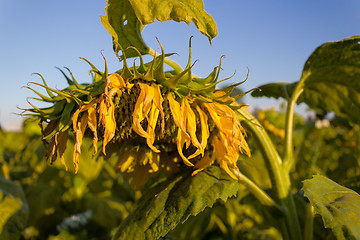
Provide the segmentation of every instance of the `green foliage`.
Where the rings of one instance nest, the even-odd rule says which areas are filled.
[[[305,64],[303,70],[299,83],[293,83],[289,84],[285,83],[271,83],[260,87],[263,91],[253,91],[252,96],[258,97],[262,96],[280,98],[278,97],[289,98],[294,92],[297,85],[299,90],[303,89],[304,91],[297,101],[299,103],[304,102],[310,107],[316,110],[324,110],[330,112],[334,112],[339,116],[344,117],[356,123],[360,123],[360,58],[360,36],[354,36],[335,42],[329,42],[322,45],[315,50],[308,59]]]
[[[286,126],[285,130],[287,133],[285,140],[284,163],[287,168],[292,168],[294,160],[298,163],[296,170],[293,174],[293,181],[295,186],[299,186],[299,179],[308,178],[310,174],[315,172],[323,174],[331,174],[340,180],[345,183],[359,184],[359,162],[354,156],[358,156],[358,150],[353,151],[360,145],[355,137],[350,152],[345,142],[349,141],[338,137],[343,136],[348,137],[346,131],[357,132],[359,120],[360,92],[359,84],[360,74],[360,36],[355,36],[336,42],[331,42],[323,44],[314,51],[306,62],[299,82],[289,84],[279,83],[272,83],[261,86],[263,92],[254,92],[252,96],[282,97],[288,99],[288,106],[286,118]],[[296,102],[304,102],[320,114],[324,114],[326,111],[335,113],[336,117],[333,124],[338,124],[336,121],[343,117],[356,124],[350,124],[344,120],[341,129],[331,128],[328,120],[317,119],[316,126],[320,127],[323,121],[327,121],[328,129],[322,130],[311,128],[304,132],[304,140],[293,154],[293,116],[294,106]],[[313,222],[305,223],[313,217],[304,217],[305,227],[310,231],[308,227]],[[326,186],[319,185],[319,189],[325,187],[322,191],[326,193]],[[324,218],[325,222],[325,226],[329,226],[328,218]],[[329,134],[336,134],[333,138],[329,138]],[[351,181],[346,181],[346,177],[350,177]],[[335,234],[339,237],[339,233],[336,229]],[[314,132],[322,132],[318,136]],[[334,139],[331,141],[326,141],[326,139]],[[322,156],[327,154],[327,158]],[[313,230],[317,232],[318,228]],[[312,234],[305,233],[309,236]],[[293,156],[297,156],[296,160]]]
[[[327,227],[332,228],[336,236],[339,240],[352,239],[360,239],[360,196],[356,192],[344,187],[321,175],[316,175],[310,180],[305,180],[303,190],[313,206],[314,206],[315,212],[320,214],[322,217],[326,228]]]
[[[157,239],[160,237],[165,236],[167,232],[173,229],[178,223],[186,221],[190,215],[196,215],[207,207],[211,207],[218,198],[225,201],[230,197],[236,194],[238,190],[238,182],[232,179],[222,170],[218,167],[212,166],[192,177],[190,172],[186,172],[169,180],[164,182],[153,188],[141,199],[138,206],[125,221],[121,224],[115,237],[117,239]]]
[[[3,211],[12,209],[7,214],[12,214],[9,219],[3,218],[7,223],[3,228],[3,234],[9,232],[18,234],[18,238],[0,238],[1,239],[17,239],[21,236],[26,239],[50,239],[56,236],[60,238],[65,237],[71,239],[89,239],[93,237],[100,239],[111,239],[111,233],[129,213],[135,199],[135,194],[125,182],[114,173],[110,163],[115,164],[116,159],[109,159],[107,163],[102,159],[96,160],[91,157],[91,151],[85,151],[91,147],[91,140],[85,139],[84,143],[84,157],[81,157],[82,167],[76,176],[72,167],[67,173],[64,167],[59,164],[49,167],[45,160],[45,148],[37,131],[30,130],[38,123],[27,120],[22,133],[5,133],[0,135],[1,140],[0,157],[0,166],[3,171],[0,174],[21,185],[25,193],[22,200],[15,194],[21,188],[12,182],[11,191],[6,188],[9,193],[3,194],[0,203],[1,216],[7,216]],[[21,202],[27,207],[29,218],[19,218],[18,213],[22,211],[23,206],[15,213]],[[72,158],[72,143],[65,153],[67,160]],[[0,187],[2,191],[9,185],[9,181],[1,180]],[[13,205],[4,206],[5,202]]]
[[[92,142],[84,138],[80,172],[75,176],[73,166],[68,172],[57,162],[50,168],[44,160],[45,150],[35,121],[27,120],[22,133],[6,133],[0,129],[0,239],[120,239],[246,239],[303,239],[328,239],[333,238],[333,233],[323,227],[330,227],[338,239],[359,239],[360,196],[354,191],[339,185],[324,176],[327,176],[348,187],[360,191],[360,120],[360,36],[355,36],[336,42],[326,43],[317,48],[306,62],[299,83],[271,83],[260,87],[262,91],[254,91],[252,95],[288,99],[287,112],[259,111],[255,113],[259,120],[241,108],[236,113],[249,133],[248,139],[252,150],[252,158],[238,160],[241,181],[233,180],[217,166],[212,166],[194,176],[186,170],[166,178],[162,176],[149,182],[146,190],[134,192],[126,181],[113,170],[116,160],[113,155],[106,160],[92,158],[90,149]],[[124,54],[128,57],[155,53],[143,41],[141,34],[143,27],[157,20],[162,21],[172,20],[188,24],[192,23],[211,41],[217,34],[216,24],[210,15],[206,13],[202,0],[107,0],[106,16],[101,16],[102,23],[113,38],[116,52],[122,48]],[[76,87],[78,93],[86,91],[86,85],[81,85],[64,74],[70,86],[65,93],[47,87],[45,80],[43,87],[47,90],[49,98],[31,88],[43,101],[56,101],[52,92],[58,93],[61,100],[58,105],[43,110],[44,117],[52,114],[59,117],[66,101],[71,103],[60,118],[61,128],[71,122],[71,111],[83,101],[76,94],[70,95]],[[294,105],[300,101],[319,112],[333,111],[337,116],[326,126],[317,124],[322,119],[308,120],[294,114]],[[191,83],[179,78],[175,81],[184,81],[184,96],[196,93],[207,79],[198,79]],[[299,191],[302,181],[315,173],[314,179],[304,181],[303,191],[323,220],[314,216],[310,205]],[[99,70],[94,68],[94,93],[105,85]],[[188,74],[176,64],[164,56],[161,61],[171,66],[176,73]],[[71,159],[73,143],[69,142],[64,159]],[[188,70],[190,75],[191,60],[189,56]],[[221,66],[211,74],[217,74]],[[211,83],[208,88],[216,88]]]
[[[355,156],[359,156],[360,152],[360,129],[359,125],[352,127],[345,125],[340,125],[339,118],[335,118],[328,127],[315,127],[316,122],[330,122],[327,120],[317,120],[311,124],[308,123],[302,134],[307,137],[296,145],[295,157],[296,159],[296,171],[292,173],[293,185],[299,190],[302,186],[302,181],[312,177],[312,175],[317,174],[327,176],[338,183],[345,186],[353,189],[356,191],[360,191],[360,182],[358,178],[360,174],[360,160]]]
[[[134,215],[133,210],[155,200],[153,192],[173,181],[172,188],[166,194],[161,191],[157,198],[164,195],[163,199],[175,205],[177,198],[173,197],[173,192],[179,191],[179,201],[183,201],[189,191],[194,198],[202,193],[194,188],[190,190],[189,185],[196,186],[185,175],[160,184],[149,190],[143,198],[139,199],[140,193],[135,194],[123,180],[113,172],[112,167],[116,160],[110,158],[108,162],[92,159],[92,151],[85,151],[91,147],[91,140],[84,139],[84,150],[78,175],[74,175],[71,167],[67,173],[61,164],[49,167],[45,162],[44,152],[39,133],[30,129],[36,129],[37,123],[27,120],[23,133],[1,133],[1,146],[2,170],[6,163],[9,170],[8,174],[11,179],[21,184],[26,194],[26,200],[29,205],[30,217],[23,232],[18,232],[26,239],[36,238],[49,239],[56,237],[72,239],[111,238],[119,224],[125,225],[125,217]],[[168,216],[175,221],[165,236],[166,239],[269,239],[280,239],[280,221],[282,217],[271,209],[261,205],[240,181],[241,189],[237,198],[231,198],[227,202],[215,201],[219,195],[213,194],[221,188],[209,187],[203,194],[214,195],[214,205],[195,216],[190,216],[186,222],[182,223],[190,213],[181,211],[167,215],[163,212],[158,216]],[[359,176],[360,172],[358,156],[360,147],[359,126],[352,127],[336,118],[329,127],[315,128],[315,122],[305,121],[298,115],[295,126],[299,134],[299,141],[295,141],[296,170],[291,174],[293,186],[296,190],[301,189],[301,181],[316,173],[326,175],[346,186],[360,190]],[[258,185],[272,195],[272,186],[268,176],[268,169],[258,149],[253,141],[253,136],[248,136],[253,156],[250,161],[245,159],[239,161],[239,168]],[[314,239],[325,239],[331,232],[325,230],[319,218],[314,219]],[[284,123],[280,121],[284,115],[273,110],[265,113],[265,119],[280,129]],[[301,199],[297,204],[299,219],[305,219],[304,203]],[[70,142],[64,158],[71,159],[72,146]],[[199,173],[199,179],[209,178],[214,180],[209,173]],[[277,148],[281,149],[281,143],[272,136]],[[230,190],[236,192],[238,187],[236,181]],[[69,220],[77,218],[82,219],[83,223]],[[161,220],[158,224],[162,225],[164,218],[156,217]],[[154,219],[149,228],[156,225]],[[143,217],[138,221],[146,221]],[[300,135],[307,136],[303,139]]]
[[[21,186],[18,185],[0,176],[0,232],[0,239],[17,239],[21,236],[21,232],[25,227],[27,222],[29,211],[25,196]]]
[[[330,112],[333,111],[339,116],[344,117],[356,123],[360,123],[360,74],[360,36],[355,36],[336,42],[329,42],[322,45],[314,51],[305,64],[301,79],[304,79],[304,86],[311,97],[311,101],[304,98],[304,102],[309,102],[308,106],[324,109]]]
[[[268,209],[261,206],[262,205],[247,192],[245,187],[241,187],[241,194],[236,198],[231,198],[224,204],[220,202],[215,203],[211,209],[207,208],[195,217],[191,217],[184,223],[179,225],[164,238],[167,239],[202,239],[206,240],[219,239],[270,239],[268,240],[282,239],[281,234],[274,226],[277,215],[273,214],[271,218],[266,218]]]

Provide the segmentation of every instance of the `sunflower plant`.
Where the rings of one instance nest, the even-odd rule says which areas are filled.
[[[279,154],[265,129],[247,109],[245,105],[238,104],[236,99],[245,94],[233,95],[233,90],[245,81],[221,88],[217,85],[226,80],[220,78],[221,58],[218,66],[214,67],[207,77],[201,78],[192,73],[191,37],[189,41],[189,56],[187,65],[183,68],[168,58],[173,54],[167,54],[158,40],[161,50],[159,54],[146,45],[141,36],[142,27],[157,20],[162,21],[169,20],[191,22],[211,41],[217,34],[215,21],[204,9],[203,1],[107,0],[106,15],[101,16],[101,21],[113,38],[114,51],[122,65],[118,71],[109,74],[105,57],[105,68],[102,72],[88,60],[82,59],[91,66],[92,84],[79,84],[69,69],[67,73],[60,69],[69,84],[65,89],[60,90],[49,87],[41,75],[42,83],[30,82],[26,87],[38,95],[37,100],[50,103],[50,107],[40,108],[29,99],[30,108],[25,110],[27,115],[38,117],[47,158],[51,164],[59,158],[67,170],[69,161],[64,154],[69,142],[73,140],[73,153],[72,162],[75,173],[82,170],[80,160],[84,136],[92,138],[94,158],[117,156],[115,168],[129,182],[134,189],[143,191],[143,195],[136,208],[119,227],[113,238],[118,239],[157,239],[164,236],[178,224],[186,221],[190,215],[196,215],[220,199],[224,201],[238,193],[242,186],[252,193],[269,212],[278,216],[278,230],[284,239],[310,239],[312,221],[300,222],[289,174],[294,170],[293,144],[292,140],[294,107],[303,93],[319,87],[324,76],[323,68],[327,67],[325,59],[336,59],[340,52],[330,51],[340,46],[345,54],[344,62],[358,69],[356,75],[344,70],[349,76],[347,81],[359,79],[359,36],[319,47],[305,64],[303,73],[298,83],[284,87],[276,84],[261,86],[262,91],[253,92],[253,96],[289,97],[285,129],[279,130],[284,144],[284,155]],[[255,140],[263,158],[271,183],[271,191],[266,191],[240,169],[239,160],[252,162],[251,150],[248,144],[248,135]],[[311,189],[311,183],[307,182],[304,188],[305,195],[316,208],[319,204]],[[138,57],[140,64],[128,64],[128,59]],[[351,112],[336,108],[332,110],[346,116]],[[305,94],[303,101],[320,105]],[[152,60],[145,64],[143,55],[152,55]],[[36,86],[45,88],[47,95],[37,92]],[[331,225],[337,235],[342,237],[337,225]],[[350,92],[348,82],[342,85]],[[305,203],[306,207],[311,212],[311,204]],[[354,234],[352,228],[347,228],[350,235]],[[328,181],[318,177],[314,181]],[[355,95],[360,92],[356,84]],[[358,103],[350,106],[356,110]],[[323,210],[316,209],[321,215]],[[337,82],[331,77],[330,82]]]

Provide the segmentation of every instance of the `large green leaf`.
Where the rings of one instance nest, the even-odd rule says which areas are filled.
[[[153,23],[156,19],[162,22],[162,21],[173,20],[179,22],[183,21],[189,25],[192,21],[202,34],[208,37],[210,41],[217,35],[217,29],[216,24],[212,17],[204,10],[204,6],[202,0],[132,0],[107,0],[107,5],[105,9],[106,15],[100,17],[103,25],[112,36],[114,41],[120,44],[125,51],[127,57],[134,57],[138,55],[134,50],[127,47],[132,46],[137,48],[141,54],[145,54],[149,53],[149,48],[144,41],[141,35],[141,32],[144,26],[148,24]],[[113,49],[120,50],[115,43]]]
[[[279,97],[288,98],[292,95],[298,83],[297,91],[304,90],[297,103],[305,102],[310,107],[314,109],[322,109],[330,112],[334,112],[339,116],[347,118],[356,123],[360,123],[360,35],[333,42],[329,42],[322,45],[313,52],[306,62],[299,82],[289,84],[285,83],[273,83],[260,86],[263,91],[254,91],[251,96],[258,97],[265,96],[279,98]]]
[[[341,240],[344,239],[360,239],[360,196],[356,192],[344,187],[321,175],[316,175],[310,180],[305,180],[303,188],[305,195],[310,201],[316,213],[320,214],[322,216],[325,227],[332,228],[336,237]]]
[[[127,57],[133,57],[138,55],[133,49],[126,49],[130,46],[136,47],[142,54],[147,54],[149,51],[149,47],[145,43],[142,38],[141,33],[143,26],[140,22],[136,16],[133,8],[128,0],[107,0],[107,5],[105,9],[107,15],[101,16],[101,20],[103,25],[108,31],[112,36],[114,41],[120,44],[125,51]],[[114,44],[114,49],[119,50],[116,44]]]
[[[218,199],[226,200],[237,193],[239,185],[238,181],[232,179],[222,170],[216,166],[212,166],[194,176],[188,172],[175,176],[174,178],[160,184],[152,189],[140,200],[137,208],[120,226],[116,234],[115,239],[156,239],[166,235],[168,231],[172,230],[178,223],[186,221],[190,215],[196,215],[207,207],[211,207]]]
[[[21,232],[25,227],[27,222],[29,211],[28,206],[26,202],[25,195],[21,187],[10,181],[0,176],[0,235],[0,239],[16,239],[20,238]]]
[[[152,23],[157,19],[161,22],[169,20],[173,20],[177,22],[184,22],[189,25],[192,21],[201,33],[208,37],[210,42],[217,34],[217,29],[216,24],[212,17],[204,10],[204,5],[202,0],[129,0],[134,9],[136,15],[142,24],[144,25]]]

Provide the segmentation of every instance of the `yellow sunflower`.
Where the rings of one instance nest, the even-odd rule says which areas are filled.
[[[93,84],[78,84],[70,71],[70,78],[63,72],[70,86],[60,91],[49,88],[43,78],[43,84],[33,83],[45,88],[49,96],[45,96],[28,87],[40,96],[39,100],[54,103],[50,108],[37,108],[27,109],[33,115],[40,116],[40,121],[42,127],[43,139],[47,144],[47,156],[52,164],[58,156],[66,167],[64,156],[69,128],[74,132],[73,162],[77,173],[83,137],[88,134],[93,137],[94,154],[97,153],[98,145],[102,142],[102,155],[109,155],[117,151],[119,157],[117,168],[127,178],[133,178],[134,186],[140,188],[151,178],[160,172],[171,173],[179,171],[182,162],[193,169],[194,175],[216,162],[234,179],[238,179],[239,173],[236,163],[241,153],[250,156],[250,151],[245,139],[246,133],[235,113],[236,108],[235,99],[229,96],[231,92],[239,83],[223,89],[217,89],[218,80],[221,64],[213,70],[207,78],[198,78],[191,74],[191,56],[187,67],[181,72],[172,71],[164,72],[164,61],[165,55],[161,46],[162,54],[156,57],[148,64],[144,64],[141,56],[140,66],[127,67],[125,55],[123,69],[113,74],[108,73],[105,59],[105,71],[101,72],[85,59],[92,66]]]

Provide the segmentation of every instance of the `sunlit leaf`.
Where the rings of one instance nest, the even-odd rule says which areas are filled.
[[[303,190],[305,195],[313,206],[315,211],[322,216],[325,227],[332,229],[336,237],[341,240],[344,239],[360,239],[360,195],[350,189],[344,187],[321,175],[316,175],[310,180],[305,180]]]
[[[330,112],[334,112],[339,116],[347,118],[356,123],[360,123],[360,36],[358,35],[335,42],[327,42],[316,49],[306,61],[300,81],[303,85],[304,91],[296,103],[304,102],[310,107],[314,109],[322,109]],[[292,84],[282,83],[273,83],[260,86],[263,91],[254,91],[251,96],[258,97],[264,96],[278,98],[289,98],[295,89],[297,82]]]
[[[142,39],[141,32],[144,26],[140,22],[136,16],[132,6],[128,0],[107,0],[107,5],[105,9],[107,15],[101,16],[101,20],[103,25],[108,31],[112,36],[114,41],[120,44],[125,51],[127,57],[133,57],[138,56],[137,52],[132,49],[128,49],[129,45],[137,48],[141,54],[146,54],[150,51],[148,47]],[[114,44],[114,49],[121,50],[116,48],[116,44]]]
[[[173,178],[165,182],[160,184],[149,191],[140,201],[136,210],[132,212],[126,220],[121,224],[114,239],[156,239],[165,235],[178,224],[184,222],[191,215],[196,215],[207,207],[211,207],[218,199],[226,200],[237,193],[238,189],[238,182],[232,179],[222,170],[216,166],[212,166],[192,177],[190,172],[184,173]]]
[[[202,0],[188,0],[184,1],[176,0],[167,0],[163,1],[155,0],[148,0],[144,1],[134,0],[107,0],[107,5],[105,9],[107,15],[101,16],[101,20],[104,26],[112,36],[114,41],[120,44],[124,50],[127,57],[135,57],[139,54],[133,49],[127,47],[132,46],[138,49],[141,54],[145,54],[149,53],[149,48],[144,41],[141,35],[141,32],[145,25],[152,23],[156,20],[162,21],[173,20],[177,22],[184,22],[189,25],[192,21],[201,33],[208,37],[210,42],[217,34],[217,29],[216,24],[212,17],[204,10],[204,5]],[[117,44],[114,44],[114,49],[121,50],[117,48]]]
[[[192,21],[201,33],[208,37],[209,41],[214,38],[217,34],[217,29],[216,24],[212,17],[204,10],[204,5],[202,0],[129,0],[134,9],[136,15],[142,24],[144,25],[152,23],[157,19],[161,22],[169,20],[173,20],[177,22],[184,22],[189,25]]]

